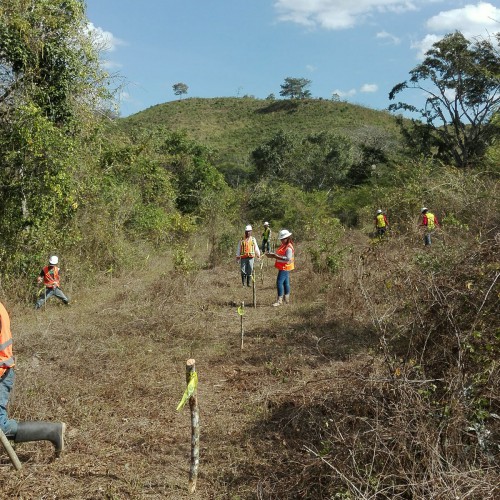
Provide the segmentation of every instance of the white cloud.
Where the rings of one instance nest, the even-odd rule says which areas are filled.
[[[128,92],[124,91],[120,91],[118,97],[118,101],[121,103],[133,102],[133,100]]]
[[[500,19],[500,9],[493,6],[492,4],[484,2],[480,2],[476,5],[469,4],[461,8],[442,12],[432,17],[427,21],[426,25],[433,33],[444,32],[449,33],[458,30],[464,33],[484,34],[488,31],[498,31],[500,27],[499,23]]]
[[[432,17],[426,22],[426,26],[431,32],[422,39],[416,42],[412,43],[411,47],[417,50],[417,58],[420,60],[424,59],[426,52],[430,49],[433,44],[442,39],[444,35],[458,30],[468,39],[479,37],[487,37],[491,34],[500,31],[500,9],[487,2],[478,2],[476,5],[468,4],[463,7],[442,12]]]
[[[399,44],[401,40],[397,37],[385,31],[381,31],[376,34],[376,38],[379,39],[384,40],[388,40],[395,45]]]
[[[116,61],[105,59],[101,61],[101,66],[105,69],[109,71],[117,70],[121,68],[122,68],[122,64]]]
[[[310,64],[306,65],[306,70],[309,72],[313,72],[317,70],[317,67],[313,65],[308,65]]]
[[[361,88],[360,87],[360,92],[365,93],[373,93],[378,91],[378,85],[376,84],[363,84]]]
[[[335,89],[337,90],[332,91],[332,95],[336,95],[340,98],[352,97],[352,96],[356,95],[357,92],[356,89],[351,89],[347,91],[343,91],[339,89]]]
[[[417,59],[423,60],[427,51],[431,48],[433,44],[440,40],[442,36],[431,34],[427,34],[423,39],[418,41],[411,44],[411,48],[417,50]]]
[[[331,96],[338,96],[339,99],[346,99],[355,96],[359,92],[354,88],[347,90],[335,89],[337,90],[332,91]],[[378,91],[378,84],[370,84],[366,83],[365,85],[364,83],[358,91],[362,93],[373,93]]]
[[[335,30],[351,28],[361,22],[368,16],[375,12],[403,12],[416,9],[416,3],[423,1],[420,0],[308,0],[275,0],[275,6],[279,14],[279,20],[292,22],[311,27],[318,27]]]
[[[111,32],[103,30],[102,28],[94,26],[94,23],[88,23],[88,29],[91,34],[98,45],[102,50],[107,52],[111,52],[115,51],[118,46],[126,45],[126,42],[114,36]]]

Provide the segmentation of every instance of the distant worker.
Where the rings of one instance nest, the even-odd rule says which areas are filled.
[[[288,304],[290,301],[290,271],[294,269],[294,249],[291,237],[292,233],[286,229],[282,229],[279,233],[278,237],[281,244],[275,253],[266,253],[267,257],[276,259],[275,266],[278,270],[277,281],[277,301],[272,305],[275,307],[280,306],[284,303]]]
[[[252,278],[254,263],[254,258],[256,257],[260,259],[261,254],[256,239],[252,235],[252,226],[248,224],[245,228],[245,233],[244,237],[240,242],[237,248],[236,259],[240,261],[242,285],[245,286],[245,282],[248,287],[250,287]]]
[[[389,224],[386,216],[383,212],[382,210],[378,209],[376,213],[376,216],[374,220],[377,236],[381,239],[385,234]]]
[[[439,227],[439,223],[437,217],[433,213],[429,212],[428,207],[424,207],[421,209],[422,219],[420,225],[424,227],[424,242],[425,246],[431,246],[431,236],[437,227]]]
[[[62,422],[53,423],[41,421],[21,422],[8,418],[7,411],[7,407],[11,392],[13,388],[15,379],[15,373],[14,369],[15,363],[12,346],[12,338],[10,326],[10,318],[3,304],[0,302],[0,427],[7,437],[17,443],[23,442],[40,441],[50,441],[54,446],[55,451],[57,455],[63,451],[64,447],[64,434],[66,425]]]
[[[42,269],[37,279],[38,283],[44,283],[45,287],[43,294],[36,303],[35,309],[39,309],[50,297],[54,296],[62,300],[65,304],[69,304],[69,300],[60,288],[60,271],[57,266],[58,262],[58,257],[54,255],[49,258],[49,264]]]
[[[270,252],[270,246],[271,234],[272,232],[269,225],[269,222],[265,222],[264,225],[264,230],[262,234],[262,247],[261,245],[262,252],[267,253],[265,252]]]

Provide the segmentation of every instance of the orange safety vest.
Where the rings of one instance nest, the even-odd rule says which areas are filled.
[[[254,258],[255,256],[255,246],[254,239],[255,238],[251,237],[247,239],[243,239],[240,244],[240,258]]]
[[[290,271],[294,269],[294,249],[293,244],[290,243],[286,244],[282,244],[276,251],[277,256],[286,256],[286,252],[289,247],[292,249],[292,260],[289,262],[284,262],[277,259],[275,262],[275,267],[280,270]]]
[[[57,266],[46,266],[43,268],[44,280],[44,285],[49,288],[54,288],[60,286],[59,277],[59,270]]]
[[[376,216],[376,227],[381,228],[385,227],[386,226],[384,214],[380,214]]]
[[[13,367],[15,363],[14,360],[12,348],[12,339],[10,327],[10,318],[4,306],[0,302],[0,377],[4,374],[7,369]]]

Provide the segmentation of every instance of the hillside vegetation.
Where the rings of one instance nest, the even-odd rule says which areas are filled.
[[[186,132],[190,138],[204,144],[214,151],[215,163],[222,171],[239,166],[248,167],[249,158],[252,151],[275,135],[280,130],[303,137],[325,131],[341,133],[354,138],[378,131],[388,136],[399,137],[399,132],[394,118],[387,113],[348,103],[314,99],[308,99],[299,101],[287,100],[263,100],[246,97],[244,98],[213,98],[209,99],[191,98],[156,105],[127,118],[119,120],[118,127],[129,135],[136,135],[142,130],[150,130],[160,127],[169,131]]]
[[[143,127],[148,129],[161,125],[175,131],[186,130],[190,137],[215,149],[226,152],[232,148],[242,156],[250,152],[280,129],[289,132],[293,131],[303,135],[327,130],[342,131],[349,135],[364,125],[382,128],[397,134],[397,126],[393,117],[389,113],[347,103],[315,99],[307,99],[298,101],[288,100],[264,100],[247,97],[241,98],[220,97],[222,98],[189,98],[156,105],[146,109],[120,121],[120,127],[130,132],[135,128]]]
[[[200,473],[194,499],[495,499],[500,497],[500,319],[499,86],[500,58],[487,43],[474,47],[458,33],[445,38],[418,70],[419,79],[432,64],[445,90],[460,81],[470,87],[442,94],[464,100],[456,105],[482,110],[480,127],[471,122],[444,128],[431,121],[392,120],[390,114],[344,103],[310,99],[264,101],[250,98],[189,99],[161,104],[125,119],[112,118],[109,76],[100,67],[96,40],[86,30],[85,3],[79,0],[4,0],[0,7],[0,238],[0,299],[11,313],[17,369],[16,393],[8,412],[20,420],[64,420],[68,425],[66,454],[52,462],[48,443],[22,443],[17,448],[24,470],[14,473],[5,455],[1,457],[2,494],[7,498],[188,499],[189,422],[186,411],[174,411],[185,387],[185,361],[195,357],[198,371],[201,430]],[[292,231],[296,253],[290,306],[272,307],[276,294],[276,271],[268,260],[256,262],[256,308],[251,289],[242,286],[234,251],[246,224],[252,224],[258,240],[264,221],[270,222],[275,236],[281,227]],[[40,312],[32,309],[39,290],[35,277],[52,254],[58,254],[69,308],[51,300]],[[428,206],[441,222],[429,247],[424,245],[419,219],[422,206]],[[389,231],[382,239],[374,235],[374,218],[377,208],[388,214]],[[239,305],[244,302],[244,345],[241,350]],[[394,94],[409,89],[406,82],[395,86]],[[430,107],[439,111],[441,103],[431,98]]]

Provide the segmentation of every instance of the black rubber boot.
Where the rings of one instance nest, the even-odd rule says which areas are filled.
[[[49,441],[54,445],[55,452],[58,456],[64,449],[64,435],[66,427],[66,424],[62,422],[55,423],[39,421],[35,421],[31,422],[18,422],[18,429],[14,439],[14,443],[38,441],[44,440]]]
[[[242,278],[242,285],[245,286],[245,279],[246,275],[243,273],[241,274]]]
[[[247,277],[247,286],[250,287],[251,285],[251,281],[252,277],[253,276],[249,275]]]

